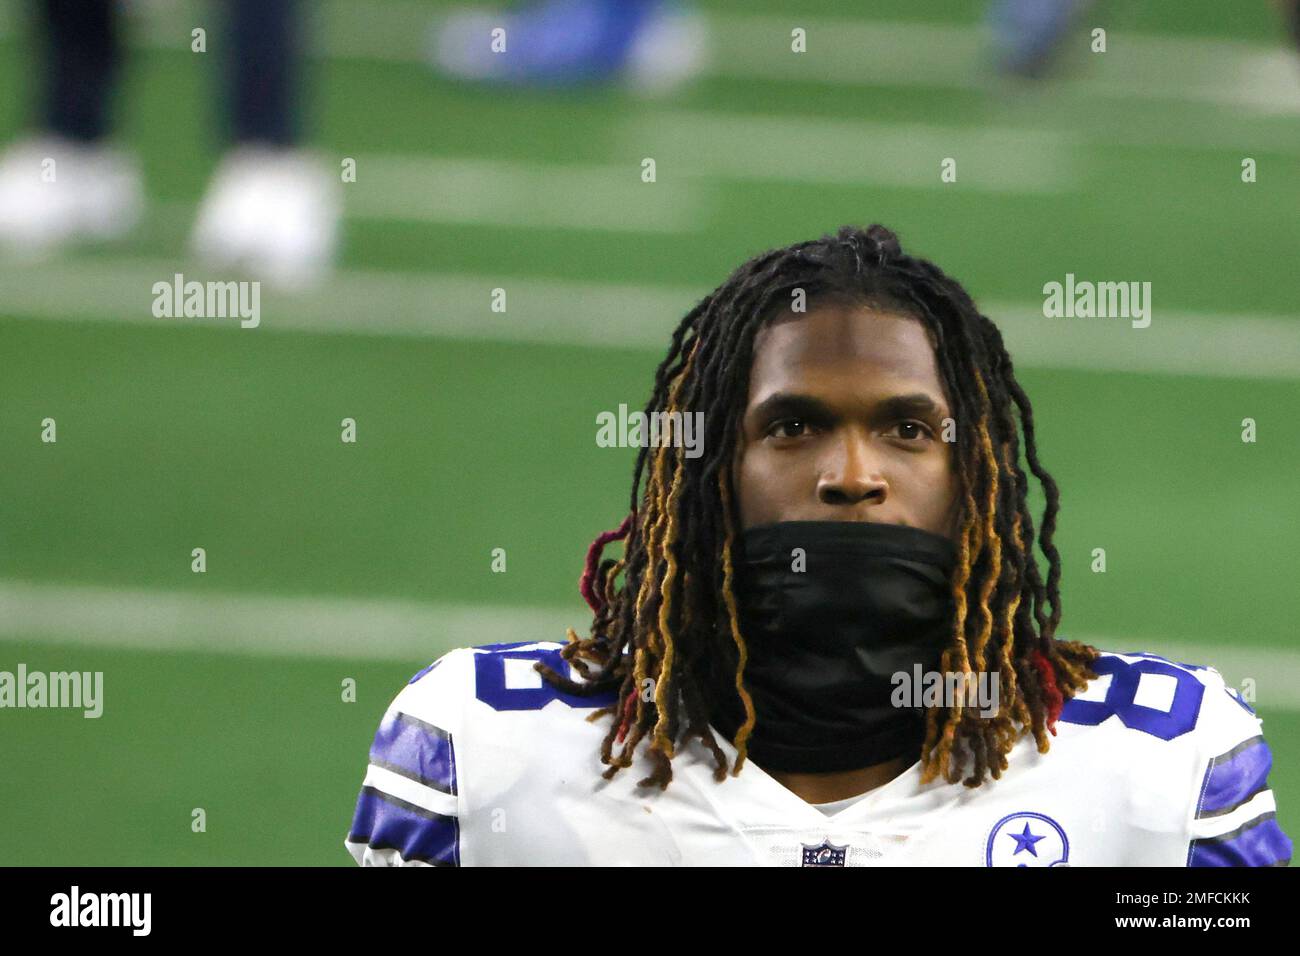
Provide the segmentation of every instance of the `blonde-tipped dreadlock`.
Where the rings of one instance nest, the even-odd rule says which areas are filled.
[[[976,786],[1008,769],[1007,754],[1022,735],[1031,734],[1044,754],[1064,702],[1095,676],[1096,649],[1054,638],[1060,618],[1060,557],[1052,541],[1060,499],[1056,484],[1038,460],[1032,411],[995,325],[978,311],[964,289],[930,262],[903,254],[892,231],[877,225],[766,252],[741,266],[682,320],[656,373],[646,421],[679,422],[690,412],[704,412],[703,456],[687,457],[680,441],[641,447],[635,466],[629,515],[619,529],[599,536],[589,552],[581,589],[595,612],[589,638],[571,631],[563,655],[581,682],[538,664],[546,679],[571,693],[592,695],[617,688],[617,703],[590,715],[614,718],[600,749],[606,778],[631,765],[637,744],[646,736],[653,770],[640,784],[668,786],[674,752],[687,740],[698,737],[714,758],[716,779],[725,779],[728,760],[711,730],[706,670],[722,659],[735,660],[734,689],[746,715],[732,742],[737,752],[732,773],[741,771],[756,714],[743,680],[747,654],[735,597],[733,553],[737,532],[730,467],[748,392],[755,335],[799,287],[809,300],[835,299],[912,315],[927,328],[958,429],[954,461],[962,505],[952,592],[955,612],[951,639],[940,666],[967,679],[984,670],[999,675],[999,711],[989,719],[964,707],[960,694],[950,707],[929,707],[921,753],[923,780],[961,781],[968,751],[974,763],[965,785]],[[1026,462],[1047,496],[1038,544],[1049,564],[1045,583],[1034,556],[1035,528],[1027,506],[1028,480],[1020,465],[1022,432]],[[624,558],[601,560],[605,544],[623,539]]]

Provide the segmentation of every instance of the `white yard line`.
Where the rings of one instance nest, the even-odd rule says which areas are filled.
[[[127,322],[171,331],[199,327],[223,327],[240,336],[287,332],[430,338],[593,347],[663,349],[676,322],[709,290],[702,287],[659,286],[482,275],[408,273],[342,270],[317,292],[290,299],[264,289],[259,329],[240,329],[235,319],[156,319],[151,312],[153,284],[181,272],[188,279],[235,278],[226,274],[211,276],[195,263],[121,257],[23,267],[0,266],[0,315],[62,320]],[[1136,330],[1126,318],[1043,318],[1040,306],[1022,303],[981,302],[982,310],[998,324],[1019,367],[1282,380],[1300,380],[1300,320],[1269,316],[1202,313],[1162,309],[1157,286],[1154,290],[1151,326]],[[491,312],[491,289],[505,288],[507,312]]]
[[[1218,378],[1300,379],[1300,318],[1200,313],[1160,309],[1158,287],[1153,293],[1152,321],[1148,328],[1133,328],[1129,318],[1044,318],[1041,307],[1004,303],[981,304],[982,310],[1000,327],[1009,352],[1019,367],[1184,375]]]
[[[590,618],[577,603],[571,611],[553,607],[514,607],[312,596],[292,597],[230,593],[176,592],[2,580],[0,591],[0,662],[7,658],[3,642],[32,640],[43,644],[223,654],[402,661],[418,667],[453,647],[517,641],[564,640],[567,626],[585,635]],[[1215,666],[1234,687],[1247,677],[1255,680],[1257,702],[1268,709],[1300,711],[1300,652],[1243,646],[1228,642],[1200,643],[1118,639],[1113,636],[1063,634],[1114,652],[1146,651],[1186,663]]]
[[[746,115],[717,111],[646,110],[620,125],[613,141],[615,151],[635,157],[654,156],[663,181],[677,174],[727,180],[967,190],[1015,194],[1053,193],[1075,188],[1081,180],[1080,159],[1087,160],[1086,144],[1074,135],[1052,130],[986,126],[977,128],[917,123],[894,123],[772,115]],[[942,160],[955,159],[956,182],[947,184],[940,178]]]
[[[947,190],[1015,195],[1051,194],[1078,189],[1092,158],[1090,147],[1074,135],[1055,131],[993,126],[971,129],[919,123],[883,123],[695,111],[645,109],[611,129],[609,154],[624,157],[621,164],[550,163],[383,153],[357,155],[357,182],[346,189],[346,214],[353,218],[641,233],[682,233],[700,230],[715,218],[719,187],[727,183],[799,184]],[[956,183],[943,182],[941,162],[955,160]],[[642,161],[649,158],[655,161],[655,182],[641,180]]]
[[[140,649],[252,655],[278,655],[428,662],[448,648],[520,640],[564,640],[566,626],[584,627],[580,604],[570,614],[554,608],[508,608],[386,600],[144,590],[0,580],[0,640],[32,640],[55,644],[81,644]]]
[[[714,189],[712,184],[665,176],[665,182],[642,183],[638,156],[621,165],[552,164],[485,159],[383,154],[357,156],[357,182],[347,189],[347,216],[354,218],[641,233],[685,233],[703,228],[711,217]]]
[[[706,290],[494,276],[442,275],[349,270],[335,275],[320,291],[294,298],[263,297],[261,329],[239,329],[246,334],[272,328],[295,332],[347,334],[618,347],[663,347],[677,321]],[[169,281],[178,270],[189,278],[204,279],[205,273],[195,263],[114,258],[7,271],[0,267],[0,314],[50,318],[198,327],[196,319],[160,320],[150,314],[152,282]],[[492,288],[505,288],[507,312],[494,314],[490,308]]]
[[[612,131],[610,153],[624,157],[623,164],[554,163],[385,153],[356,155],[357,181],[345,190],[349,218],[653,234],[679,234],[701,230],[715,218],[719,186],[727,181],[956,190],[1028,195],[1076,189],[1088,154],[1076,137],[1058,132],[994,127],[980,129],[682,111],[646,110]],[[941,162],[949,157],[956,162],[957,182],[948,185],[941,180]],[[655,160],[655,182],[641,181],[642,160]]]

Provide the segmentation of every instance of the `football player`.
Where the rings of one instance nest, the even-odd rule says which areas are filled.
[[[293,0],[232,0],[215,6],[226,19],[224,37],[212,41],[225,60],[226,152],[212,177],[191,232],[191,247],[211,268],[241,268],[287,291],[304,291],[328,275],[338,244],[341,205],[335,173],[302,147],[299,94],[303,55],[301,5]],[[144,218],[145,189],[138,157],[110,143],[114,127],[112,107],[126,61],[123,34],[131,19],[128,5],[114,0],[40,0],[33,5],[42,43],[31,72],[43,78],[34,131],[0,152],[0,256],[37,261],[72,243],[122,239]]]
[[[878,224],[770,251],[747,261],[682,320],[655,375],[645,420],[660,423],[638,453],[627,518],[591,545],[580,587],[594,613],[589,635],[453,650],[410,679],[379,724],[346,847],[364,865],[1193,865],[1282,865],[1292,854],[1266,780],[1272,760],[1254,712],[1213,669],[1138,653],[1116,654],[1059,638],[1061,560],[1053,541],[1060,493],[1039,459],[1033,415],[997,329],[957,283],[931,262],[903,253],[894,234]],[[992,706],[976,706],[968,694],[899,694],[907,682],[932,674],[992,678]],[[1047,500],[1039,528],[1030,517],[1021,451]],[[702,445],[688,450],[683,422],[702,413]],[[603,556],[614,540],[624,544],[620,559]]]

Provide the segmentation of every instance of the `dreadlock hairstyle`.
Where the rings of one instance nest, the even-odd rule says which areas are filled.
[[[940,660],[945,673],[997,673],[1000,710],[990,719],[956,703],[927,708],[921,779],[961,781],[968,749],[974,765],[965,785],[974,787],[1008,769],[1007,754],[1020,736],[1031,733],[1044,754],[1065,701],[1095,677],[1096,649],[1077,642],[1058,641],[1060,557],[1053,540],[1059,504],[1058,487],[1039,461],[1031,405],[1016,379],[999,331],[959,285],[931,262],[904,254],[891,230],[874,224],[763,253],[746,262],[681,320],[655,376],[646,421],[679,422],[678,413],[704,412],[703,455],[685,458],[680,441],[641,446],[635,463],[629,513],[617,529],[598,536],[588,552],[580,590],[595,614],[587,639],[570,630],[562,655],[581,681],[537,664],[546,680],[569,693],[588,696],[617,690],[617,703],[597,710],[588,718],[613,717],[600,749],[607,779],[632,764],[635,748],[646,737],[653,770],[639,785],[667,787],[675,748],[696,736],[713,756],[717,781],[725,779],[729,763],[711,730],[705,669],[720,660],[735,661],[734,690],[747,716],[735,735],[734,776],[744,764],[756,713],[743,681],[747,654],[735,597],[733,556],[739,520],[733,505],[732,466],[746,402],[756,333],[802,289],[806,304],[832,298],[905,313],[927,328],[956,424],[955,460],[961,516],[951,591],[955,608],[952,636]],[[1038,543],[1049,564],[1044,583],[1033,551],[1035,528],[1027,506],[1028,479],[1021,467],[1017,415],[1028,467],[1044,488],[1046,503]],[[606,544],[624,541],[622,559],[601,558]]]

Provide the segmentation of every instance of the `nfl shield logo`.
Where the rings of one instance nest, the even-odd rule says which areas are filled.
[[[827,839],[821,844],[814,847],[803,843],[802,867],[845,867],[847,846],[836,846]]]

